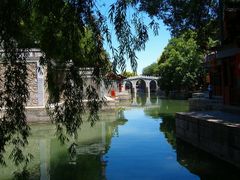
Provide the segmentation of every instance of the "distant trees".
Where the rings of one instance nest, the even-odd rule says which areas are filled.
[[[152,64],[148,66],[143,69],[142,74],[148,76],[158,76],[159,72],[158,71],[158,64],[156,63],[152,63]]]
[[[135,72],[124,71],[122,74],[124,76],[128,78],[129,77],[136,76],[138,74]]]
[[[205,74],[203,65],[204,55],[204,51],[200,47],[197,42],[196,37],[197,39],[197,34],[192,31],[187,31],[180,36],[171,39],[160,57],[157,61],[157,63],[153,63],[143,69],[143,75],[147,75],[158,76],[160,77],[158,83],[162,90],[166,92],[166,95],[168,95],[170,91],[179,91],[183,90],[187,92],[198,88],[203,85],[203,81]],[[208,46],[212,46],[215,44],[213,40],[209,38]]]
[[[164,51],[158,61],[158,70],[160,78],[159,80],[159,84],[162,90],[164,90],[167,95],[170,91],[175,90],[179,91],[182,90],[186,90],[186,91],[195,89],[202,85],[203,81],[202,80],[204,76],[204,69],[203,64],[204,55],[202,51],[200,51],[196,41],[196,33],[192,32],[193,31],[188,31],[182,35],[177,38],[172,38],[169,42],[167,46],[165,47]]]

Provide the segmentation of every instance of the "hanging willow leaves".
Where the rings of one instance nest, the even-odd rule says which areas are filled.
[[[41,49],[43,55],[41,58],[41,65],[47,69],[47,84],[49,95],[47,109],[52,121],[57,127],[57,135],[61,142],[67,141],[73,138],[77,138],[77,131],[82,122],[84,111],[89,113],[88,119],[92,125],[99,119],[98,112],[101,108],[104,101],[99,95],[99,90],[105,75],[112,68],[116,71],[119,66],[123,71],[125,68],[125,58],[129,58],[133,68],[136,70],[136,59],[135,50],[140,50],[144,48],[144,43],[148,40],[147,31],[147,27],[138,19],[135,13],[133,22],[136,32],[135,36],[127,22],[126,15],[127,9],[131,4],[124,1],[117,1],[114,6],[117,8],[110,12],[120,46],[116,49],[112,44],[112,38],[107,26],[107,19],[96,6],[96,2],[91,0],[79,1],[64,1],[48,0],[16,1],[2,1],[0,8],[0,24],[1,28],[0,41],[2,51],[4,55],[2,62],[5,68],[3,81],[5,86],[1,89],[1,99],[0,103],[1,109],[0,134],[1,138],[0,145],[0,161],[4,163],[3,155],[6,145],[10,143],[14,145],[13,151],[10,156],[17,165],[24,161],[28,162],[31,156],[23,153],[23,148],[28,144],[27,139],[29,135],[30,129],[26,121],[25,108],[28,98],[27,70],[26,61],[28,54],[28,48],[36,47]],[[113,57],[112,67],[109,61],[108,56],[103,47],[104,40],[108,41]],[[91,75],[90,85],[87,86],[86,76]],[[86,98],[87,102],[83,103]]]
[[[3,157],[3,152],[5,152],[5,148],[6,144],[10,143],[14,146],[10,154],[10,158],[13,159],[14,163],[18,165],[23,162],[25,162],[25,167],[29,161],[33,157],[29,154],[25,154],[23,151],[24,148],[28,143],[27,137],[28,138],[30,129],[26,121],[25,108],[28,98],[28,86],[26,82],[27,74],[26,59],[28,55],[28,51],[24,48],[29,42],[27,37],[24,31],[23,22],[25,20],[27,21],[29,13],[29,5],[27,2],[17,1],[2,1],[0,8],[1,13],[0,15],[1,19],[0,24],[1,29],[0,34],[0,39],[1,49],[3,49],[1,63],[4,70],[4,75],[1,80],[1,99],[0,106],[1,110],[0,127],[0,163],[5,164]],[[19,9],[15,9],[15,7],[19,7]],[[26,9],[23,12],[22,9]]]
[[[77,130],[81,125],[83,118],[83,113],[88,111],[90,124],[93,124],[98,118],[98,112],[104,102],[98,92],[108,70],[126,70],[126,59],[130,61],[131,66],[136,72],[137,62],[136,51],[143,50],[148,39],[148,33],[149,27],[145,25],[141,12],[147,12],[153,20],[149,25],[157,35],[158,23],[154,20],[154,16],[161,18],[171,28],[173,33],[190,26],[195,23],[201,27],[201,23],[207,21],[201,16],[200,22],[198,17],[192,16],[188,19],[189,11],[186,14],[180,10],[185,8],[185,3],[177,4],[173,1],[157,0],[148,1],[144,0],[117,0],[110,6],[108,16],[103,15],[98,7],[100,1],[92,0],[33,0],[29,1],[23,0],[2,0],[0,4],[0,47],[3,57],[1,55],[1,64],[4,64],[4,76],[0,80],[2,86],[0,92],[0,163],[4,163],[3,154],[7,144],[13,144],[14,146],[11,157],[17,165],[23,161],[28,162],[31,156],[23,152],[23,148],[27,145],[27,141],[30,131],[29,127],[26,121],[25,109],[28,98],[27,70],[26,61],[28,57],[28,50],[31,48],[40,48],[43,54],[41,58],[41,64],[47,71],[47,84],[49,95],[47,108],[52,121],[57,126],[57,135],[61,142],[72,139],[77,138]],[[209,0],[205,3],[201,3],[202,8],[199,8],[199,12],[213,11],[205,17],[215,20],[215,3],[211,4]],[[109,28],[109,20],[113,24],[118,43],[115,48]],[[111,51],[110,55],[104,50],[103,42],[107,42]],[[182,24],[181,19],[177,19],[177,16],[180,11],[185,23],[189,20],[189,24]],[[194,8],[198,7],[196,3],[192,3]],[[86,78],[90,72],[91,80]],[[214,23],[209,22],[209,27],[212,27]],[[86,88],[87,81],[92,82]],[[109,57],[111,57],[113,62],[109,63]],[[211,28],[206,28],[205,34]],[[188,4],[193,1],[187,1]],[[86,104],[84,100],[88,100]]]

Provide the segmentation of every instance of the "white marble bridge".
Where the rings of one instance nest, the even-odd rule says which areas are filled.
[[[147,93],[150,93],[151,89],[150,88],[150,84],[154,83],[154,85],[156,89],[153,90],[157,91],[159,88],[157,82],[157,81],[159,78],[160,77],[151,76],[147,76],[139,75],[141,76],[136,76],[130,77],[126,79],[124,79],[123,83],[124,91],[125,89],[126,83],[129,82],[131,83],[131,87],[132,87],[134,93],[138,92],[137,91],[137,82],[141,80],[144,81],[147,91]]]

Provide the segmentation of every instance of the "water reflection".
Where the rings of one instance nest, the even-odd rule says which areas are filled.
[[[148,106],[157,105],[161,102],[158,96],[154,92],[150,93],[139,92],[136,94],[132,94],[131,99],[131,105],[134,106]]]
[[[209,180],[216,179],[220,180],[231,179],[236,179],[236,180],[240,178],[240,174],[239,169],[227,163],[216,158],[210,154],[203,151],[181,140],[176,138],[176,134],[175,117],[174,113],[177,111],[187,111],[188,109],[184,101],[178,101],[166,100],[161,103],[161,107],[157,108],[144,109],[146,115],[156,119],[159,118],[163,119],[161,120],[159,129],[164,135],[164,136],[167,141],[176,151],[177,158],[177,162],[187,169],[192,173],[198,175],[199,179]]]
[[[211,180],[215,179],[220,180],[239,180],[240,178],[240,174],[239,169],[218,159],[217,159],[211,155],[192,146],[187,143],[184,142],[179,139],[177,139],[176,144],[177,160],[182,166],[187,168],[191,173],[198,175],[200,179],[207,180]]]
[[[32,135],[29,140],[29,146],[26,150],[34,155],[34,159],[29,166],[29,168],[31,179],[40,179],[44,180],[49,179],[84,179],[88,180],[101,179],[106,179],[105,170],[107,163],[103,158],[103,155],[107,153],[110,147],[112,137],[119,136],[118,130],[118,126],[124,125],[128,120],[124,117],[123,111],[113,111],[106,113],[102,113],[101,118],[102,120],[95,124],[94,128],[92,128],[88,121],[83,123],[79,132],[79,136],[76,149],[76,156],[71,157],[68,151],[69,144],[62,145],[57,139],[54,134],[55,130],[54,126],[50,124],[34,124],[31,126],[32,130]],[[18,169],[9,161],[7,163],[7,167],[1,167],[0,172],[0,179],[13,179],[13,170]]]
[[[27,150],[31,152],[35,157],[29,168],[31,175],[31,179],[81,179],[85,180],[126,179],[220,179],[239,179],[240,175],[237,169],[195,148],[188,144],[176,139],[175,126],[175,112],[180,111],[188,111],[188,105],[187,101],[161,100],[152,95],[151,105],[146,106],[147,98],[136,97],[136,101],[141,108],[136,107],[125,109],[121,108],[115,111],[113,110],[101,113],[101,120],[92,128],[88,122],[84,122],[79,133],[79,137],[77,143],[76,156],[71,157],[68,151],[69,144],[61,145],[54,135],[55,129],[53,125],[47,124],[38,124],[32,125],[32,135],[29,141],[29,146]],[[0,168],[0,180],[12,179],[12,174],[16,167],[8,161],[7,167]]]
[[[211,155],[179,139],[176,139],[175,122],[175,120],[174,115],[169,115],[165,116],[163,115],[162,121],[160,125],[160,131],[163,132],[165,137],[169,144],[171,144],[172,148],[176,150],[177,158],[177,162],[187,169],[192,173],[197,175],[201,178],[199,179],[208,180],[214,180],[212,179],[224,180],[228,179],[228,180],[232,179],[236,180],[240,178],[240,174],[239,169],[214,157]]]
[[[145,114],[153,118],[157,119],[162,118],[166,116],[170,116],[173,117],[173,115],[177,112],[184,112],[188,111],[189,108],[188,103],[187,101],[177,100],[165,100],[157,99],[158,103],[157,106],[148,106],[144,108],[144,110]]]
[[[83,127],[79,133],[79,139],[76,153],[77,155],[75,160],[70,160],[67,148],[63,148],[56,139],[51,141],[51,160],[50,164],[51,168],[50,175],[51,179],[84,179],[88,180],[101,179],[106,179],[106,172],[107,161],[103,159],[103,155],[107,153],[110,147],[112,137],[119,136],[118,126],[124,125],[127,121],[124,116],[123,111],[119,111],[114,115],[113,113],[112,117],[108,117],[111,113],[108,112],[108,116],[103,116],[101,122],[99,122],[92,128],[87,124]]]

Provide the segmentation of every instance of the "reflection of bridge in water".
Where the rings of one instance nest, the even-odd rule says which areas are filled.
[[[132,94],[132,99],[131,106],[137,106],[141,107],[146,106],[147,109],[147,107],[151,107],[160,106],[161,105],[161,101],[159,97],[154,93],[137,93],[133,95]]]

